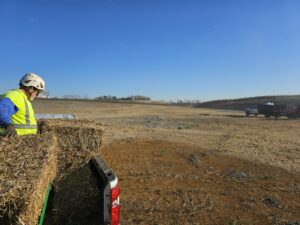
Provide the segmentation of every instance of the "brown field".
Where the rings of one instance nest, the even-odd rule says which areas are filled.
[[[71,101],[37,100],[34,104],[37,113],[69,113],[77,115],[80,119],[88,119],[101,122],[104,127],[104,137],[101,152],[102,156],[117,174],[122,189],[121,202],[122,211],[121,216],[121,224],[176,224],[180,225],[189,224],[214,224],[235,225],[248,224],[271,225],[296,224],[300,219],[300,120],[253,118],[246,118],[243,112],[194,108],[174,106],[90,102],[78,101]]]

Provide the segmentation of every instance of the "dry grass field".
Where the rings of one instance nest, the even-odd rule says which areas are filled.
[[[246,118],[243,112],[194,108],[174,106],[91,102],[85,101],[37,100],[34,104],[37,113],[69,113],[74,114],[80,118],[101,122],[105,129],[101,154],[119,177],[122,190],[121,201],[122,210],[121,217],[121,224],[176,224],[180,225],[193,224],[239,225],[244,224],[273,225],[296,224],[300,219],[300,120],[274,119],[266,119],[262,117],[254,117]]]

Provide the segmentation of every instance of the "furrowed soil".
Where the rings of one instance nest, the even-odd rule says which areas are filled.
[[[121,198],[121,224],[214,224],[227,225],[256,224],[261,225],[268,224],[273,225],[298,224],[300,220],[300,120],[274,119],[266,119],[262,117],[254,117],[246,118],[242,111],[229,111],[173,106],[138,104],[88,102],[83,101],[37,100],[34,104],[37,113],[69,113],[74,114],[80,118],[94,120],[102,123],[105,128],[101,155],[116,173],[119,179],[122,191]]]

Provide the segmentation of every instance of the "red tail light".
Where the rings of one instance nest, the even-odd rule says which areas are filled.
[[[120,195],[121,191],[119,185],[117,185],[117,186],[111,189],[111,194],[110,192],[111,200],[110,198],[111,212],[111,225],[119,225],[120,217]]]

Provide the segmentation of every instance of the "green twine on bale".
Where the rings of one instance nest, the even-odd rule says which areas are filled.
[[[39,225],[43,225],[44,220],[47,206],[48,201],[50,193],[52,188],[52,184],[49,184],[45,199],[43,205],[43,207],[42,212],[40,216]]]

